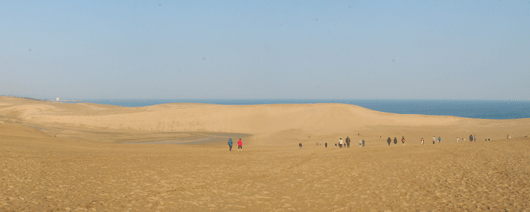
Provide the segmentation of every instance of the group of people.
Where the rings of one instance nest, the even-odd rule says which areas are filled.
[[[345,142],[343,142],[342,138],[340,138],[338,143],[339,144],[335,143],[335,147],[339,147],[340,148],[345,147],[349,148],[351,144],[351,140],[348,136],[345,140]],[[364,139],[359,141],[359,147],[364,147],[365,145],[365,141]],[[327,148],[327,143],[325,144],[326,148]]]
[[[389,138],[388,136],[387,141],[388,146],[390,146],[390,145],[392,142],[392,140],[390,136]],[[406,140],[405,139],[403,135],[401,140],[402,144],[403,145],[404,145]],[[394,137],[393,141],[395,145],[396,143],[397,145],[398,139],[397,141],[397,137]]]
[[[392,139],[389,137],[388,136],[387,142],[389,146],[390,146],[390,145],[392,141]],[[405,139],[403,135],[401,141],[404,146],[406,140]],[[432,139],[433,144],[435,144],[436,138],[434,135]],[[394,142],[394,144],[397,144],[397,139],[395,136],[393,140]],[[424,138],[421,138],[420,144],[421,143],[423,146],[424,142]],[[441,141],[441,137],[438,137],[438,143],[442,142]]]
[[[434,135],[432,138],[432,143],[435,144],[436,144],[436,140],[437,140],[439,144],[442,140],[440,136],[437,139]],[[476,141],[476,135],[470,135],[469,137],[469,141]],[[392,142],[392,139],[389,137],[388,136],[387,142],[389,146]],[[403,145],[405,144],[405,139],[403,135],[401,140]],[[394,144],[397,144],[397,139],[395,136],[393,140]],[[424,138],[421,138],[421,141],[420,141],[423,146],[424,142]],[[460,138],[457,137],[456,140],[458,143],[460,140]],[[462,138],[463,141],[465,141],[465,138]],[[484,139],[487,141],[490,139]]]
[[[349,148],[351,143],[351,139],[347,136],[344,142],[341,137],[338,143],[335,143],[335,147],[343,148]],[[394,139],[391,139],[391,137],[387,137],[387,143],[389,147],[393,140],[394,145],[398,143],[397,137],[394,137]],[[232,149],[233,143],[232,138],[229,138],[228,143],[229,147],[229,151],[233,150]],[[435,144],[437,139],[439,144],[442,140],[440,136],[436,139],[434,135],[432,139],[433,144]],[[241,138],[239,138],[238,143],[238,151],[242,151],[242,142]],[[359,147],[364,147],[365,145],[365,140],[363,139],[359,141]],[[469,137],[469,141],[476,141],[476,134],[475,136],[471,134]],[[403,135],[401,139],[402,145],[404,145],[406,140],[405,139]],[[421,138],[421,143],[423,146],[424,142],[424,138]],[[299,148],[302,149],[302,143],[299,143]],[[458,143],[460,139],[457,136],[456,140]],[[322,141],[316,144],[318,145],[322,145]],[[328,145],[326,141],[325,146],[326,149]],[[508,134],[506,138],[511,138]],[[485,139],[485,141],[491,140],[489,139]],[[465,138],[462,138],[463,141],[465,141]]]
[[[347,137],[344,142],[341,137],[338,143],[335,143],[335,147],[343,148],[349,148],[351,143],[351,138]],[[389,147],[393,140],[394,145],[398,143],[397,137],[394,137],[394,139],[391,139],[391,137],[387,137],[387,143]],[[437,139],[439,144],[442,140],[440,136],[436,139],[434,135],[432,139],[433,144],[435,144]],[[242,142],[241,138],[239,138],[238,143],[238,151],[242,151]],[[228,143],[229,147],[229,151],[231,151],[232,150],[233,142],[231,138],[229,138]],[[359,147],[364,147],[365,145],[365,140],[363,139],[359,141]],[[469,141],[476,141],[476,136],[472,135],[469,136]],[[405,139],[403,135],[401,139],[402,145],[404,145],[406,140]],[[421,143],[423,146],[424,142],[424,138],[421,138]],[[302,149],[302,143],[299,143],[299,148]],[[322,145],[322,141],[316,144],[318,145]],[[457,136],[456,141],[459,142],[459,138]],[[328,145],[326,141],[325,146],[326,149]],[[465,141],[465,138],[462,138],[463,141]],[[510,138],[508,134],[507,138]],[[485,139],[487,141],[491,139]]]
[[[364,147],[365,145],[365,140],[363,139],[359,141],[359,147]]]
[[[341,148],[344,146],[346,149],[346,147],[349,148],[351,143],[351,140],[348,136],[345,141],[345,144],[342,139],[341,137],[339,140],[338,147]],[[359,141],[359,147],[364,147],[365,143],[364,139]],[[335,145],[337,148],[337,143]],[[327,148],[327,145],[326,146]]]
[[[339,142],[337,143],[335,143],[335,147],[342,148],[349,148],[351,144],[351,139],[349,137],[345,137],[347,138],[343,141],[342,138],[339,138]],[[359,141],[359,145],[360,147],[364,147],[365,145],[365,141],[364,139]],[[322,145],[322,142],[317,142],[316,146]],[[328,143],[327,142],[324,145],[326,149],[328,147]],[[302,146],[302,143],[299,143],[299,147],[301,150]]]
[[[476,135],[472,135],[472,133],[469,137],[469,141],[472,142],[472,141],[476,141],[477,138]],[[457,137],[456,139],[457,143],[460,141],[460,138]],[[462,138],[462,141],[465,141],[466,139],[467,138]],[[485,141],[489,140],[490,139],[485,139]]]
[[[229,147],[229,151],[230,151],[232,150],[233,142],[231,138],[229,138],[228,143]],[[239,138],[238,145],[238,151],[242,151],[242,142],[241,138]]]
[[[433,144],[437,143],[436,142],[435,143],[436,139],[434,135],[432,139]],[[442,142],[441,141],[441,137],[439,135],[438,139],[438,143]],[[424,144],[424,141],[422,137],[421,141],[422,139],[421,144]]]

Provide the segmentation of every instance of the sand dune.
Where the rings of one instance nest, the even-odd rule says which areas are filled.
[[[168,104],[136,108],[131,108],[92,104],[69,104],[40,102],[2,97],[4,105],[0,107],[0,113],[7,117],[26,123],[33,123],[37,125],[48,125],[58,124],[66,126],[79,127],[90,129],[130,130],[152,132],[228,132],[237,133],[260,134],[290,130],[300,130],[306,132],[329,133],[344,133],[361,129],[383,127],[444,127],[451,126],[466,127],[470,129],[479,128],[516,126],[525,126],[529,123],[528,119],[506,121],[502,120],[479,120],[454,117],[415,115],[402,115],[379,112],[356,106],[340,104],[275,105],[238,106],[199,104]]]
[[[493,210],[530,211],[530,170],[527,165],[530,161],[530,120],[482,120],[452,117],[389,114],[349,105],[335,104],[232,106],[200,104],[167,104],[147,107],[133,108],[91,104],[69,104],[35,101],[0,96],[0,211],[22,210],[39,211],[46,210],[69,211],[103,210],[120,211],[201,211],[208,210],[231,211],[461,211]],[[244,143],[243,152],[229,152],[224,139],[232,136],[243,137]],[[338,138],[352,137],[353,147],[343,149],[335,148]],[[386,146],[386,137],[407,138],[406,144]],[[479,137],[477,142],[456,142],[456,137],[467,138],[471,133]],[[181,143],[185,141],[200,141],[193,145],[169,145],[159,141],[170,143]],[[432,136],[442,136],[442,143],[431,144]],[[366,147],[357,147],[357,141],[366,139]],[[329,143],[330,147],[316,146],[318,142]],[[422,137],[427,141],[425,145],[419,144]],[[303,143],[302,151],[298,149],[298,143]],[[508,133],[512,138],[506,139]]]
[[[33,120],[39,123],[58,123],[99,128],[144,130],[149,131],[200,131],[261,133],[289,129],[294,127],[304,130],[310,130],[329,129],[341,132],[347,129],[369,126],[391,125],[397,126],[449,125],[461,119],[453,117],[431,117],[419,115],[401,115],[389,114],[370,110],[357,106],[338,104],[274,105],[240,106],[197,104],[168,104],[137,108],[128,108],[91,104],[36,103],[27,101],[26,104],[19,104],[2,108],[1,113],[10,114],[24,120]]]

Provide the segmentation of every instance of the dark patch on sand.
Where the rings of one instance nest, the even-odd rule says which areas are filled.
[[[223,133],[205,132],[203,133],[189,133],[188,132],[189,136],[177,138],[169,139],[158,140],[146,141],[137,142],[133,141],[125,141],[119,143],[134,144],[184,144],[188,145],[190,144],[194,145],[201,144],[218,144],[227,143],[229,138],[232,138],[235,144],[239,138],[243,138],[251,136],[250,134],[234,133]]]

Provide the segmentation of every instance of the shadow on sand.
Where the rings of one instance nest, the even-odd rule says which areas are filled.
[[[184,144],[188,145],[209,144],[222,144],[227,143],[230,137],[235,142],[240,138],[250,137],[250,134],[232,133],[227,133],[205,132],[202,133],[191,133],[187,135],[189,136],[184,137],[167,139],[147,141],[142,141],[138,142],[132,141],[124,141],[118,143],[133,144]]]

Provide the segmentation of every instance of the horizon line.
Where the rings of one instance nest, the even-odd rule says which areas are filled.
[[[245,101],[257,101],[255,100],[264,101],[276,100],[281,101],[353,101],[409,101],[530,101],[530,99],[417,99],[411,98],[409,99],[405,98],[401,99],[395,98],[375,98],[371,99],[367,98],[306,98],[65,98],[63,99],[59,97],[51,98],[37,98],[24,96],[4,95],[0,95],[4,97],[9,97],[29,99],[43,101],[54,101],[58,98],[65,101],[101,101],[124,100],[138,100],[147,101],[170,100],[191,100],[196,101],[209,100],[224,101],[228,100]]]

